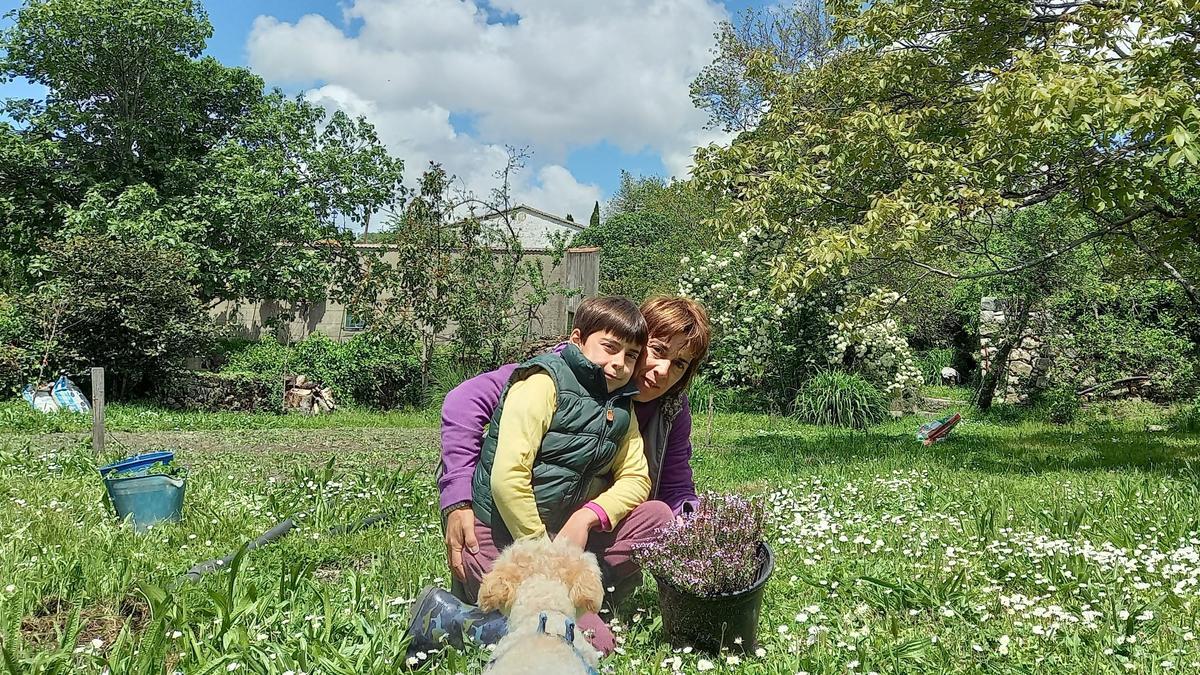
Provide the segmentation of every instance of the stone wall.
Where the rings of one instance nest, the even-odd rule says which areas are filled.
[[[239,412],[281,412],[280,390],[265,379],[247,375],[236,375],[186,371],[171,375],[163,380],[155,391],[155,399],[163,406],[171,409],[216,412],[234,411]]]
[[[1024,402],[1032,395],[1048,388],[1051,384],[1050,373],[1055,361],[1045,338],[1054,329],[1048,312],[1031,312],[1020,341],[1009,354],[1006,371],[1001,377],[997,390],[997,398],[1010,403]],[[1005,325],[1010,319],[1005,303],[1001,298],[985,297],[981,301],[979,329],[980,341],[980,367],[982,373],[987,373],[991,367],[994,356],[1007,336]]]

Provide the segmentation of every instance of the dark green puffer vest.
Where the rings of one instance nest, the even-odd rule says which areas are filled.
[[[491,487],[491,475],[497,447],[499,426],[509,388],[515,383],[543,370],[553,379],[557,395],[556,408],[532,468],[532,486],[539,514],[548,531],[557,532],[573,512],[605,489],[608,483],[597,479],[606,476],[617,453],[619,443],[629,430],[632,400],[638,388],[633,382],[609,394],[603,369],[588,361],[574,344],[568,344],[560,354],[542,354],[520,365],[510,380],[492,417],[473,478],[472,489],[472,506],[477,519],[497,529],[507,529],[495,507]]]

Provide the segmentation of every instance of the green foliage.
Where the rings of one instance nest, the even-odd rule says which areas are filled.
[[[887,418],[888,406],[886,398],[876,387],[859,375],[835,370],[828,370],[818,374],[803,385],[795,397],[794,414],[801,420],[812,424],[863,429]]]
[[[1052,423],[1061,425],[1073,422],[1081,409],[1081,404],[1073,386],[1061,385],[1050,389],[1042,393],[1039,401],[1046,410],[1047,418]]]
[[[179,254],[146,243],[102,237],[74,237],[54,246],[45,257],[47,280],[36,291],[17,300],[24,327],[15,344],[27,355],[48,356],[46,368],[31,362],[26,374],[48,379],[58,372],[78,373],[91,366],[104,366],[109,389],[115,396],[132,395],[148,391],[154,379],[181,365],[184,359],[205,354],[212,345],[215,333],[210,319],[197,298],[192,268]]]
[[[29,319],[22,311],[17,298],[0,292],[0,399],[19,392],[33,377],[41,360],[33,353],[31,336],[34,330]]]
[[[1065,355],[1064,363],[1076,381],[1106,382],[1135,375],[1148,375],[1152,378],[1147,392],[1151,399],[1164,402],[1188,399],[1200,390],[1200,332],[1196,325],[1194,308],[1175,284],[1153,281],[1110,282],[1079,269],[1072,277],[1074,284],[1047,301],[1055,332],[1060,333],[1052,342],[1054,348]]]
[[[1200,397],[1185,404],[1180,404],[1168,420],[1168,424],[1176,431],[1187,433],[1200,433]]]
[[[600,290],[602,294],[621,295],[640,301],[654,294],[675,292],[684,269],[683,259],[697,254],[715,241],[710,230],[698,225],[712,214],[711,208],[688,181],[668,181],[655,177],[636,178],[623,171],[620,186],[608,204],[605,222],[593,224],[575,236],[572,246],[598,246],[602,248],[600,260]]]
[[[621,295],[640,301],[651,295],[668,291],[676,283],[680,273],[679,266],[680,251],[674,243],[670,224],[664,215],[645,212],[619,214],[611,217],[599,225],[590,227],[576,235],[572,246],[598,246],[602,248],[600,260],[600,293],[610,295]]]
[[[692,100],[696,107],[709,112],[709,126],[720,128],[727,132],[739,132],[753,129],[765,110],[769,93],[761,79],[754,76],[757,61],[766,58],[783,73],[794,74],[827,58],[837,44],[831,29],[831,20],[823,0],[802,0],[789,5],[782,3],[765,8],[747,8],[733,21],[721,21],[715,34],[714,60],[699,73],[690,88]]]
[[[334,387],[335,399],[346,397],[358,404],[387,409],[416,405],[421,402],[423,394],[420,355],[414,343],[364,334],[358,335],[345,342],[336,342],[321,334],[315,334],[288,347],[269,337],[257,343],[251,343],[230,354],[222,372],[254,374],[281,382],[286,375],[303,375],[326,386]]]
[[[941,383],[941,371],[944,367],[953,366],[954,351],[949,348],[935,348],[918,353],[915,357],[917,367],[926,383]]]
[[[4,78],[21,77],[47,88],[45,99],[9,99],[4,106],[11,123],[0,123],[0,248],[34,273],[45,270],[49,245],[73,236],[104,236],[149,242],[182,255],[193,272],[200,299],[310,298],[324,291],[332,267],[350,263],[341,247],[351,239],[338,225],[365,222],[371,213],[394,204],[400,195],[401,162],[388,156],[370,124],[278,92],[264,94],[262,80],[245,69],[225,67],[211,57],[201,57],[212,26],[196,0],[31,0],[15,13],[15,22],[0,41],[7,54],[0,69]]]
[[[475,370],[498,366],[513,345],[530,340],[536,333],[539,310],[555,295],[569,296],[575,292],[560,283],[547,281],[546,276],[561,264],[565,255],[565,240],[555,243],[548,259],[526,255],[513,224],[508,192],[512,176],[523,167],[524,152],[511,149],[506,167],[496,174],[499,183],[484,215],[469,214],[465,217],[456,208],[464,202],[476,204],[476,198],[452,192],[453,178],[435,163],[421,177],[420,188],[402,212],[389,218],[385,238],[388,249],[366,256],[361,269],[343,285],[351,290],[343,300],[379,334],[422,342],[427,358],[434,354],[437,341],[449,330],[452,349],[462,369]]]
[[[591,215],[589,221],[589,227],[594,227],[600,225],[601,221],[601,216],[599,203],[598,201],[594,203],[594,207]]]
[[[1194,13],[1187,3],[1104,3],[1081,0],[1048,4],[1011,0],[946,4],[937,0],[900,0],[867,3],[837,0],[830,3],[839,50],[831,57],[791,71],[768,49],[750,55],[744,73],[767,104],[757,124],[727,147],[704,147],[697,153],[696,182],[718,200],[716,223],[729,233],[761,237],[770,242],[772,278],[778,290],[811,289],[863,271],[858,267],[915,262],[927,265],[922,271],[960,279],[980,275],[1019,282],[1058,256],[1099,242],[1118,247],[1134,261],[1141,277],[1149,268],[1187,289],[1194,305],[1200,304],[1192,279],[1200,278],[1194,223],[1199,207],[1193,169],[1200,161],[1200,108],[1197,104]],[[1041,239],[1057,245],[992,250],[988,237],[1009,214],[1057,198],[1060,217],[1046,220]],[[936,267],[949,256],[954,267]],[[989,268],[974,272],[974,261]]]
[[[743,240],[702,256],[689,266],[680,284],[680,292],[706,305],[715,335],[704,370],[723,387],[748,387],[780,410],[791,404],[798,387],[819,371],[831,368],[860,374],[891,397],[910,399],[915,396],[921,379],[906,342],[890,312],[904,300],[898,295],[851,284],[774,298],[766,289],[770,283],[761,249],[754,242]]]

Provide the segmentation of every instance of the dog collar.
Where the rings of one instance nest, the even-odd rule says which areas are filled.
[[[582,664],[589,675],[600,675],[598,670],[591,665],[578,650],[574,644],[575,630],[575,622],[567,616],[564,620],[564,633],[558,636],[570,647]],[[547,634],[546,628],[548,617],[546,613],[542,612],[539,616],[539,620],[538,633]]]

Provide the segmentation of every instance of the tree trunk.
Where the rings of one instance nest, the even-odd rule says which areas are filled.
[[[982,378],[980,388],[976,396],[976,405],[982,411],[987,411],[992,406],[996,388],[1001,378],[1007,371],[1007,363],[1009,356],[1016,345],[1020,343],[1030,315],[1032,302],[1029,298],[1023,298],[1021,302],[1015,330],[1011,331],[1006,339],[1000,346],[991,360],[990,366]],[[1005,321],[1005,326],[1012,326],[1012,321]]]

